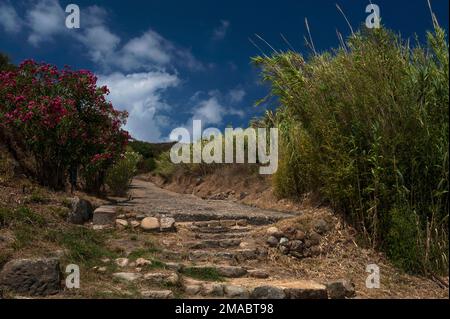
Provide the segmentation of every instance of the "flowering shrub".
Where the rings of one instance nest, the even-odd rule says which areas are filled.
[[[47,64],[39,64],[30,60],[26,60],[16,70],[0,72],[0,128],[12,132],[16,138],[22,140],[28,150],[34,157],[36,165],[36,176],[41,183],[56,188],[64,188],[65,176],[68,168],[81,166],[92,174],[94,170],[105,170],[118,155],[122,153],[129,139],[129,133],[121,129],[126,120],[127,113],[115,110],[111,103],[107,101],[105,97],[109,92],[107,87],[96,87],[97,78],[90,72],[84,70],[74,71],[67,67],[59,71],[55,66]]]

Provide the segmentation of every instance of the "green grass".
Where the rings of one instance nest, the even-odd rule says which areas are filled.
[[[101,258],[115,258],[117,255],[112,251],[106,248],[107,234],[97,232],[93,230],[79,226],[74,226],[64,231],[56,230],[49,231],[47,238],[51,241],[58,243],[68,250],[66,257],[70,262],[84,264],[90,266],[98,265]]]
[[[195,268],[191,267],[187,267],[182,270],[182,272],[184,275],[195,279],[207,281],[214,281],[219,282],[224,281],[224,277],[220,275],[216,268],[210,267]]]

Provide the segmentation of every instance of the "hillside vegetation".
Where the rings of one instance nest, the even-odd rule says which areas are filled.
[[[397,265],[408,271],[427,273],[448,273],[448,195],[449,69],[448,44],[445,33],[435,21],[435,31],[427,33],[427,46],[413,45],[384,28],[369,30],[365,28],[351,37],[338,49],[306,58],[296,52],[274,52],[272,56],[259,56],[252,60],[262,71],[262,79],[272,85],[271,95],[278,97],[279,105],[274,114],[269,113],[265,120],[280,129],[280,166],[274,178],[275,192],[281,197],[299,198],[303,193],[317,193],[337,210],[343,212],[372,246],[384,250]]]

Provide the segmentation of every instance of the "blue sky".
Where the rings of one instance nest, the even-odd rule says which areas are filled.
[[[248,0],[185,1],[161,0],[139,1],[84,1],[32,0],[18,1],[0,0],[0,51],[8,54],[16,64],[29,57],[61,66],[67,64],[75,68],[92,70],[98,75],[100,83],[109,85],[111,92],[110,98],[117,108],[129,110],[130,115],[127,128],[135,138],[150,141],[162,141],[167,139],[171,130],[180,126],[189,126],[193,119],[201,119],[206,127],[246,126],[251,118],[262,113],[265,107],[254,107],[254,102],[267,94],[268,88],[259,83],[258,72],[250,63],[250,58],[261,53],[248,39],[254,39],[265,52],[270,53],[270,49],[258,40],[254,34],[261,36],[277,49],[288,49],[281,37],[281,32],[298,51],[308,54],[303,38],[306,33],[304,18],[308,19],[316,49],[323,51],[338,45],[336,29],[344,35],[349,35],[349,29],[344,19],[335,6],[336,2],[341,6],[354,28],[360,26],[368,15],[365,10],[369,0],[264,1]],[[417,34],[421,40],[432,24],[426,0],[371,0],[380,7],[383,24],[407,37]],[[65,26],[65,7],[71,3],[79,5],[81,12],[81,28],[68,30]],[[433,0],[432,6],[441,24],[448,30],[448,0]]]

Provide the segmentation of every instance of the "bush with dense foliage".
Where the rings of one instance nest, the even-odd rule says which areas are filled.
[[[142,160],[142,155],[131,151],[127,151],[118,159],[116,163],[109,168],[106,177],[106,183],[113,194],[118,195],[124,195],[129,187],[133,177],[134,177],[137,172],[137,167],[138,163]]]
[[[435,31],[427,34],[427,46],[410,47],[409,42],[383,28],[370,30],[366,28],[352,37],[336,51],[316,54],[307,59],[295,52],[276,52],[271,56],[255,57],[254,62],[262,68],[263,79],[271,84],[273,96],[278,97],[279,105],[272,123],[280,129],[280,156],[279,169],[274,179],[276,191],[280,197],[296,197],[309,192],[317,192],[334,207],[345,214],[375,247],[382,248],[396,264],[409,271],[429,273],[448,273],[449,149],[449,55],[446,35],[435,20]]]
[[[105,96],[109,93],[107,87],[96,87],[97,78],[89,71],[74,71],[67,67],[62,70],[48,64],[39,64],[27,59],[17,68],[0,72],[0,129],[7,132],[8,136],[23,143],[27,151],[34,156],[36,178],[44,185],[59,189],[64,187],[68,168],[81,167],[85,175],[88,188],[97,189],[103,183],[104,173],[107,168],[124,150],[129,138],[128,133],[121,128],[125,122],[127,114],[114,109],[113,105],[106,100]]]

